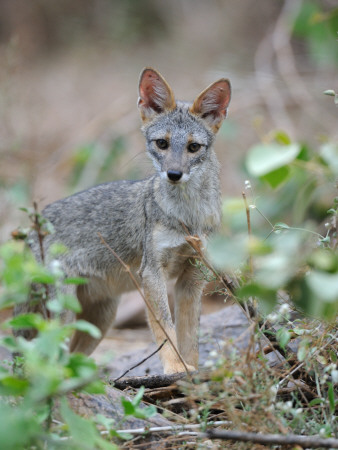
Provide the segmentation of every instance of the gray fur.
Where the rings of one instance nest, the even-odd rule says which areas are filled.
[[[204,239],[220,225],[220,202],[219,165],[212,146],[216,134],[203,117],[189,111],[191,104],[174,101],[171,90],[159,73],[151,69],[145,69],[141,76],[139,105],[144,122],[142,129],[147,142],[147,151],[153,162],[156,172],[148,178],[138,181],[119,181],[102,184],[55,202],[45,208],[43,214],[54,226],[56,232],[45,239],[46,249],[54,242],[62,242],[69,250],[60,260],[64,272],[69,276],[83,276],[88,278],[88,284],[77,288],[76,292],[83,310],[80,316],[98,326],[104,334],[114,320],[119,296],[134,287],[130,279],[112,253],[102,244],[98,233],[130,268],[143,287],[145,295],[191,371],[198,365],[197,337],[201,295],[204,283],[199,272],[192,263],[195,253],[185,240],[187,234],[196,235]],[[182,364],[170,345],[166,344],[161,352],[165,373],[183,371]],[[71,343],[71,350],[91,353],[99,342],[84,334],[76,332]],[[166,290],[166,279],[176,277],[176,332],[169,311]],[[148,311],[149,323],[156,341],[159,345],[166,338],[157,323]],[[169,181],[167,174],[169,170],[182,171],[182,178],[176,182]],[[169,139],[169,148],[161,151],[156,145],[157,139]],[[157,82],[148,99],[147,88],[142,89],[145,80],[151,85],[154,76]],[[189,153],[186,146],[190,142],[201,144],[200,150],[195,153]],[[38,247],[36,238],[32,248],[38,256]],[[156,104],[156,111],[151,109],[152,104]],[[166,109],[166,105],[171,105],[171,110]]]

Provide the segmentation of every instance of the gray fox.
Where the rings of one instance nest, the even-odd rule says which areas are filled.
[[[223,78],[215,82],[203,91],[192,104],[175,100],[172,90],[162,76],[153,68],[145,68],[140,75],[138,105],[143,123],[142,130],[146,140],[147,151],[155,168],[155,174],[145,179],[136,181],[115,181],[99,185],[48,205],[41,214],[54,225],[55,232],[45,238],[46,250],[52,243],[61,242],[69,249],[60,259],[61,266],[67,276],[79,276],[88,278],[88,284],[66,287],[74,289],[83,311],[77,316],[96,325],[104,336],[114,319],[120,294],[135,288],[130,278],[114,255],[102,242],[99,235],[128,266],[142,287],[146,299],[155,313],[156,319],[148,312],[148,322],[156,342],[159,346],[166,338],[163,327],[170,339],[161,349],[160,356],[166,374],[184,371],[184,363],[191,372],[198,367],[198,333],[201,295],[204,285],[203,278],[194,261],[197,255],[186,239],[187,235],[199,236],[202,241],[220,225],[220,203],[219,164],[213,149],[215,135],[226,115],[231,93],[230,81]],[[70,350],[90,354],[101,341],[76,330],[70,344]],[[175,287],[175,327],[168,306],[166,282],[169,278],[177,279]],[[34,237],[32,248],[38,258],[38,240]],[[173,349],[170,341],[177,347],[181,359]],[[21,308],[34,308],[30,305]]]

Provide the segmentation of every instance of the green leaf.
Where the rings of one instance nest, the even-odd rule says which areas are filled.
[[[291,140],[287,133],[281,130],[277,130],[275,133],[274,138],[277,143],[285,145],[289,145],[291,144]]]
[[[330,89],[323,92],[324,95],[333,96],[333,98],[336,94],[334,90]]]
[[[133,438],[134,437],[133,435],[129,433],[119,432],[117,430],[111,429],[109,432],[111,437],[116,437],[123,440],[129,440]]]
[[[54,275],[51,274],[46,271],[45,272],[41,271],[41,272],[34,274],[33,274],[32,278],[32,282],[34,283],[49,284],[53,284],[55,283],[55,279]]]
[[[337,362],[338,358],[336,353],[334,352],[336,351],[330,350],[329,352],[332,362],[335,362],[333,363]]]
[[[307,345],[300,345],[297,352],[297,357],[300,362],[304,361],[308,354],[308,349]]]
[[[71,436],[74,442],[80,445],[85,449],[94,449],[97,439],[99,436],[97,431],[94,425],[91,421],[85,419],[74,413],[72,409],[68,405],[66,398],[62,398],[60,404],[60,410],[61,414],[67,425]]]
[[[323,249],[324,248],[318,248],[311,253],[308,261],[310,265],[314,267],[320,271],[327,272],[332,272],[330,273],[338,272],[338,256],[337,252],[327,248]]]
[[[290,174],[290,170],[288,166],[284,166],[272,171],[265,175],[260,178],[265,181],[274,189],[281,185],[284,182],[288,179]]]
[[[316,271],[312,271],[307,275],[305,279],[307,284],[319,301],[331,302],[333,303],[338,302],[338,273],[333,274],[325,272]]]
[[[283,145],[273,143],[269,144],[262,143],[255,146],[250,149],[246,159],[246,166],[249,173],[254,176],[261,177],[292,162],[300,152],[301,148],[299,144]]]
[[[38,330],[43,330],[46,326],[46,321],[40,316],[42,315],[31,313],[27,313],[29,314],[23,314],[15,317],[8,321],[7,324],[14,329],[23,329],[34,328]]]
[[[133,399],[132,402],[134,406],[139,406],[140,403],[142,399],[144,392],[145,389],[144,386],[141,386],[138,392]]]
[[[1,401],[0,406],[0,449],[13,450],[28,448],[33,448],[32,443],[36,437],[43,435],[43,431],[38,423],[34,412],[25,408],[15,408]]]
[[[8,376],[0,379],[0,394],[3,395],[19,395],[21,396],[25,394],[29,386],[29,382],[27,380],[13,376]]]
[[[126,416],[130,415],[134,415],[135,411],[135,407],[132,402],[123,397],[121,399],[121,403],[123,407],[124,411],[124,413]]]
[[[325,401],[321,398],[316,398],[314,399],[309,402],[309,406],[312,406],[310,407],[320,404],[321,404]]]
[[[61,243],[54,243],[52,244],[51,244],[48,250],[49,250],[49,254],[54,258],[57,258],[58,256],[66,254],[68,252],[68,248],[64,245]]]
[[[88,279],[83,277],[69,277],[71,278],[66,278],[63,283],[66,284],[70,284],[81,285],[86,284],[88,283]]]
[[[333,415],[335,411],[335,396],[334,392],[333,383],[328,383],[329,388],[328,389],[328,395],[330,411]]]
[[[100,380],[95,380],[87,385],[83,390],[88,393],[91,394],[105,394],[105,392],[106,392],[104,383]]]
[[[148,419],[156,415],[157,411],[155,406],[154,405],[150,405],[150,406],[143,408],[142,409],[137,407],[135,410],[134,415],[135,418],[144,419]]]
[[[327,143],[323,145],[322,145],[320,150],[320,154],[335,175],[338,175],[338,144],[336,143]]]
[[[258,300],[261,307],[264,313],[267,314],[271,312],[276,304],[277,294],[275,290],[266,288],[257,283],[249,283],[240,288],[236,290],[236,294],[240,299],[245,300],[252,297]]]
[[[51,299],[53,300],[49,300],[46,302],[46,306],[48,310],[54,313],[59,314],[63,311],[63,307],[58,299]]]
[[[52,361],[58,357],[60,350],[60,346],[62,346],[65,339],[72,333],[68,326],[60,326],[59,322],[55,320],[50,320],[52,321],[46,323],[46,330],[41,330],[38,336],[34,342],[35,349],[38,353],[38,355],[45,356],[51,361]],[[34,356],[33,352],[30,356]]]
[[[274,226],[274,230],[277,231],[275,230],[289,229],[290,227],[286,224],[282,222],[277,222]]]
[[[100,330],[94,325],[84,320],[77,320],[77,321],[67,325],[70,328],[84,332],[88,333],[90,336],[96,339],[100,339],[102,335]]]
[[[55,299],[49,300],[46,304],[47,308],[51,311],[55,313],[60,313],[65,310],[69,310],[78,313],[82,311],[82,308],[78,300],[75,296],[66,294],[59,294],[59,296]]]
[[[247,235],[243,236],[238,235],[236,240],[220,235],[212,237],[208,243],[208,254],[211,261],[214,266],[219,269],[230,270],[238,269],[243,263],[245,263],[248,256],[248,250],[247,245],[248,239]]]
[[[290,331],[282,327],[278,331],[277,329],[276,337],[279,344],[284,351],[286,347],[286,346],[290,340],[291,336],[291,335]]]

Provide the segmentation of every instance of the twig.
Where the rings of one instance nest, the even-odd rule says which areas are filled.
[[[122,378],[128,373],[135,368],[141,365],[146,361],[156,354],[158,352],[159,352],[164,345],[167,341],[167,339],[165,339],[159,347],[153,352],[148,356],[138,363],[125,371],[121,376],[113,380],[114,384],[115,383]]]
[[[143,299],[148,309],[168,340],[183,366],[189,378],[191,379],[188,369],[184,361],[169,335],[157,317],[150,303],[144,295],[140,286],[130,269],[130,268],[117,254],[109,245],[104,239],[100,232],[97,232],[100,238],[102,243],[108,248],[126,271],[130,277],[135,287],[138,291]]]
[[[34,219],[32,219],[34,224],[34,228],[36,231],[38,236],[39,248],[41,260],[42,265],[45,265],[45,254],[43,245],[43,241],[45,236],[41,229],[41,225],[39,221],[38,205],[36,201],[33,202],[34,214]],[[40,300],[42,315],[44,319],[51,319],[50,312],[46,307],[46,303],[49,297],[49,288],[48,284],[44,283],[43,286],[44,286],[46,298]]]
[[[291,434],[286,435],[278,434],[270,434],[252,433],[240,431],[226,430],[216,430],[210,429],[203,432],[191,432],[190,430],[197,430],[203,427],[203,424],[190,424],[179,426],[168,426],[121,430],[116,431],[119,433],[137,434],[152,433],[177,433],[178,436],[183,435],[190,435],[202,438],[237,441],[258,443],[265,445],[298,445],[309,448],[338,448],[338,439],[332,438],[323,438],[316,436],[306,436]],[[216,421],[205,424],[209,426],[231,425],[232,421]],[[104,435],[109,433],[109,431],[102,431],[101,434]]]
[[[139,434],[161,432],[169,432],[173,433],[184,434],[184,430],[185,431],[197,429],[203,429],[206,424],[189,424],[185,425],[168,426],[156,427],[147,427],[135,429],[117,430],[117,433],[123,433],[134,434],[138,435]],[[226,425],[230,425],[233,423],[230,421],[217,421],[213,422],[208,422],[205,426],[215,426]],[[101,434],[103,435],[109,433],[109,431],[102,431]]]
[[[205,438],[214,439],[237,441],[251,442],[268,445],[298,445],[309,448],[317,448],[321,447],[328,448],[338,448],[338,439],[332,438],[323,438],[316,436],[306,436],[290,434],[286,435],[272,434],[268,434],[248,433],[241,431],[228,431],[208,430],[204,433],[200,433],[196,436]]]
[[[184,373],[180,373],[168,375],[151,375],[136,377],[127,377],[117,381],[112,380],[109,382],[113,382],[115,387],[121,390],[123,390],[129,387],[138,388],[142,386],[146,388],[155,388],[169,386],[181,379],[186,377],[186,374]],[[191,376],[190,379],[191,382]]]

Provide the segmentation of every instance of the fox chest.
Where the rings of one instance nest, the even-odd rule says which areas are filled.
[[[159,262],[165,273],[167,278],[177,277],[180,273],[185,262],[190,258],[196,256],[196,253],[191,246],[187,243],[186,236],[173,230],[158,230],[155,234],[153,243],[154,243],[153,251],[155,252],[157,261]]]

